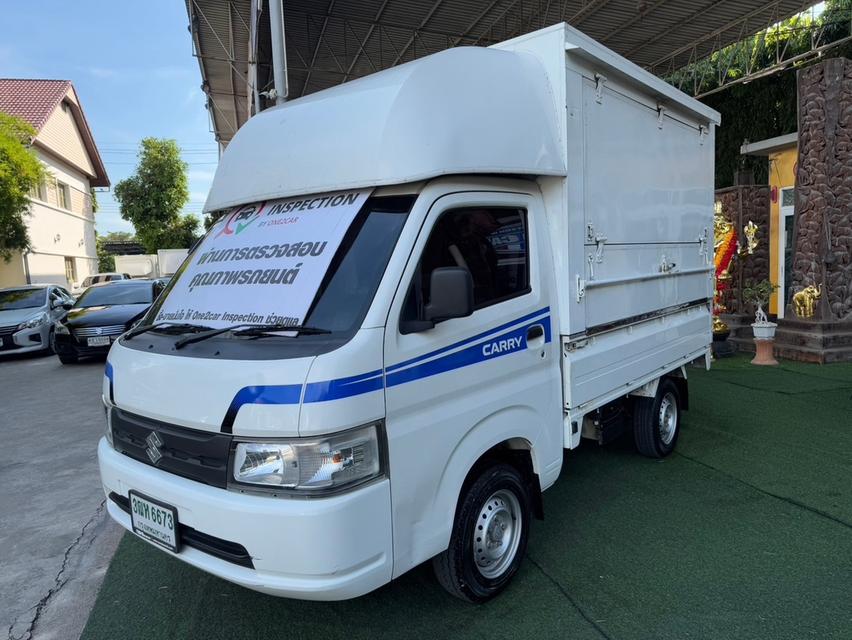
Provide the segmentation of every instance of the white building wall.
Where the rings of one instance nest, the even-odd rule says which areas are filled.
[[[36,153],[52,176],[37,197],[31,197],[31,215],[26,219],[32,248],[26,258],[31,283],[54,283],[72,287],[80,283],[87,276],[97,272],[97,260],[94,221],[89,193],[89,181],[86,175],[43,150],[36,148]],[[68,185],[67,198],[68,209],[63,207],[56,181]],[[72,261],[75,278],[71,282],[66,276],[66,258]]]

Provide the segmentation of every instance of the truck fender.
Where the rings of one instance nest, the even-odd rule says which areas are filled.
[[[445,550],[449,543],[459,497],[468,475],[483,455],[498,445],[508,442],[510,448],[529,449],[534,473],[540,475],[539,462],[535,446],[541,429],[536,413],[527,407],[517,405],[501,409],[479,421],[458,441],[444,467],[425,521],[433,523],[427,536],[420,540],[412,540],[412,556],[421,562]],[[534,505],[538,498],[533,497]],[[416,530],[412,535],[417,536]]]

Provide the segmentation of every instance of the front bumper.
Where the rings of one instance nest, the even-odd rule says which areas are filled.
[[[71,355],[79,357],[96,357],[105,356],[109,353],[113,340],[111,339],[110,344],[101,346],[89,347],[85,338],[79,339],[67,334],[56,333],[55,338],[55,346],[57,353],[64,355]]]
[[[179,522],[205,534],[241,545],[251,557],[252,568],[230,562],[185,545],[176,557],[216,576],[254,590],[273,595],[312,600],[341,600],[360,596],[390,581],[392,574],[392,545],[389,480],[385,479],[345,494],[320,499],[290,499],[240,493],[212,487],[165,472],[118,453],[102,438],[97,449],[104,492],[126,497],[131,489],[176,507]],[[131,531],[131,517],[114,501],[107,499],[110,516]]]
[[[0,337],[3,343],[0,347],[0,356],[4,355],[19,354],[43,350],[46,349],[49,343],[50,329],[51,324],[46,324],[41,326],[14,332],[0,331]]]

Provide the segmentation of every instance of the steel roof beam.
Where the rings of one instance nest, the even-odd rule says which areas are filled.
[[[322,24],[321,29],[314,48],[309,65],[309,69],[313,68],[322,42],[326,31],[329,19],[334,8],[335,2],[337,0],[329,0],[329,4],[327,6],[326,14]],[[312,72],[309,70],[303,85],[302,93],[304,94],[305,90],[309,84]]]
[[[369,26],[368,31],[364,39],[364,44],[368,43],[376,28],[376,25],[380,20],[390,0],[384,0],[381,5],[374,18],[374,23]],[[363,47],[354,56],[351,62],[347,68],[342,81],[348,80],[360,57]],[[381,31],[378,36],[381,40]]]
[[[433,15],[444,1],[445,0],[435,0],[431,8],[421,22],[418,28],[414,29],[413,33],[391,65],[391,66],[395,66],[398,64],[415,40],[418,29],[424,28]]]
[[[678,56],[701,44],[719,36],[743,23],[747,23],[750,19],[765,13],[770,10],[774,10],[772,14],[774,17],[780,15],[779,11],[781,0],[773,0],[756,8],[695,40],[691,43],[677,49],[647,66],[651,69],[670,59],[674,59]],[[803,0],[801,10],[804,11],[811,2],[807,0]],[[771,26],[771,22],[765,26]],[[724,2],[729,0],[721,0]]]

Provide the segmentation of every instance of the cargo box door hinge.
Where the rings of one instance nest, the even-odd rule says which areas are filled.
[[[585,294],[585,281],[580,275],[576,275],[576,300],[578,303],[581,302]]]
[[[708,228],[704,227],[702,233],[698,238],[699,248],[699,255],[704,257],[704,263],[709,265],[708,238]]]

